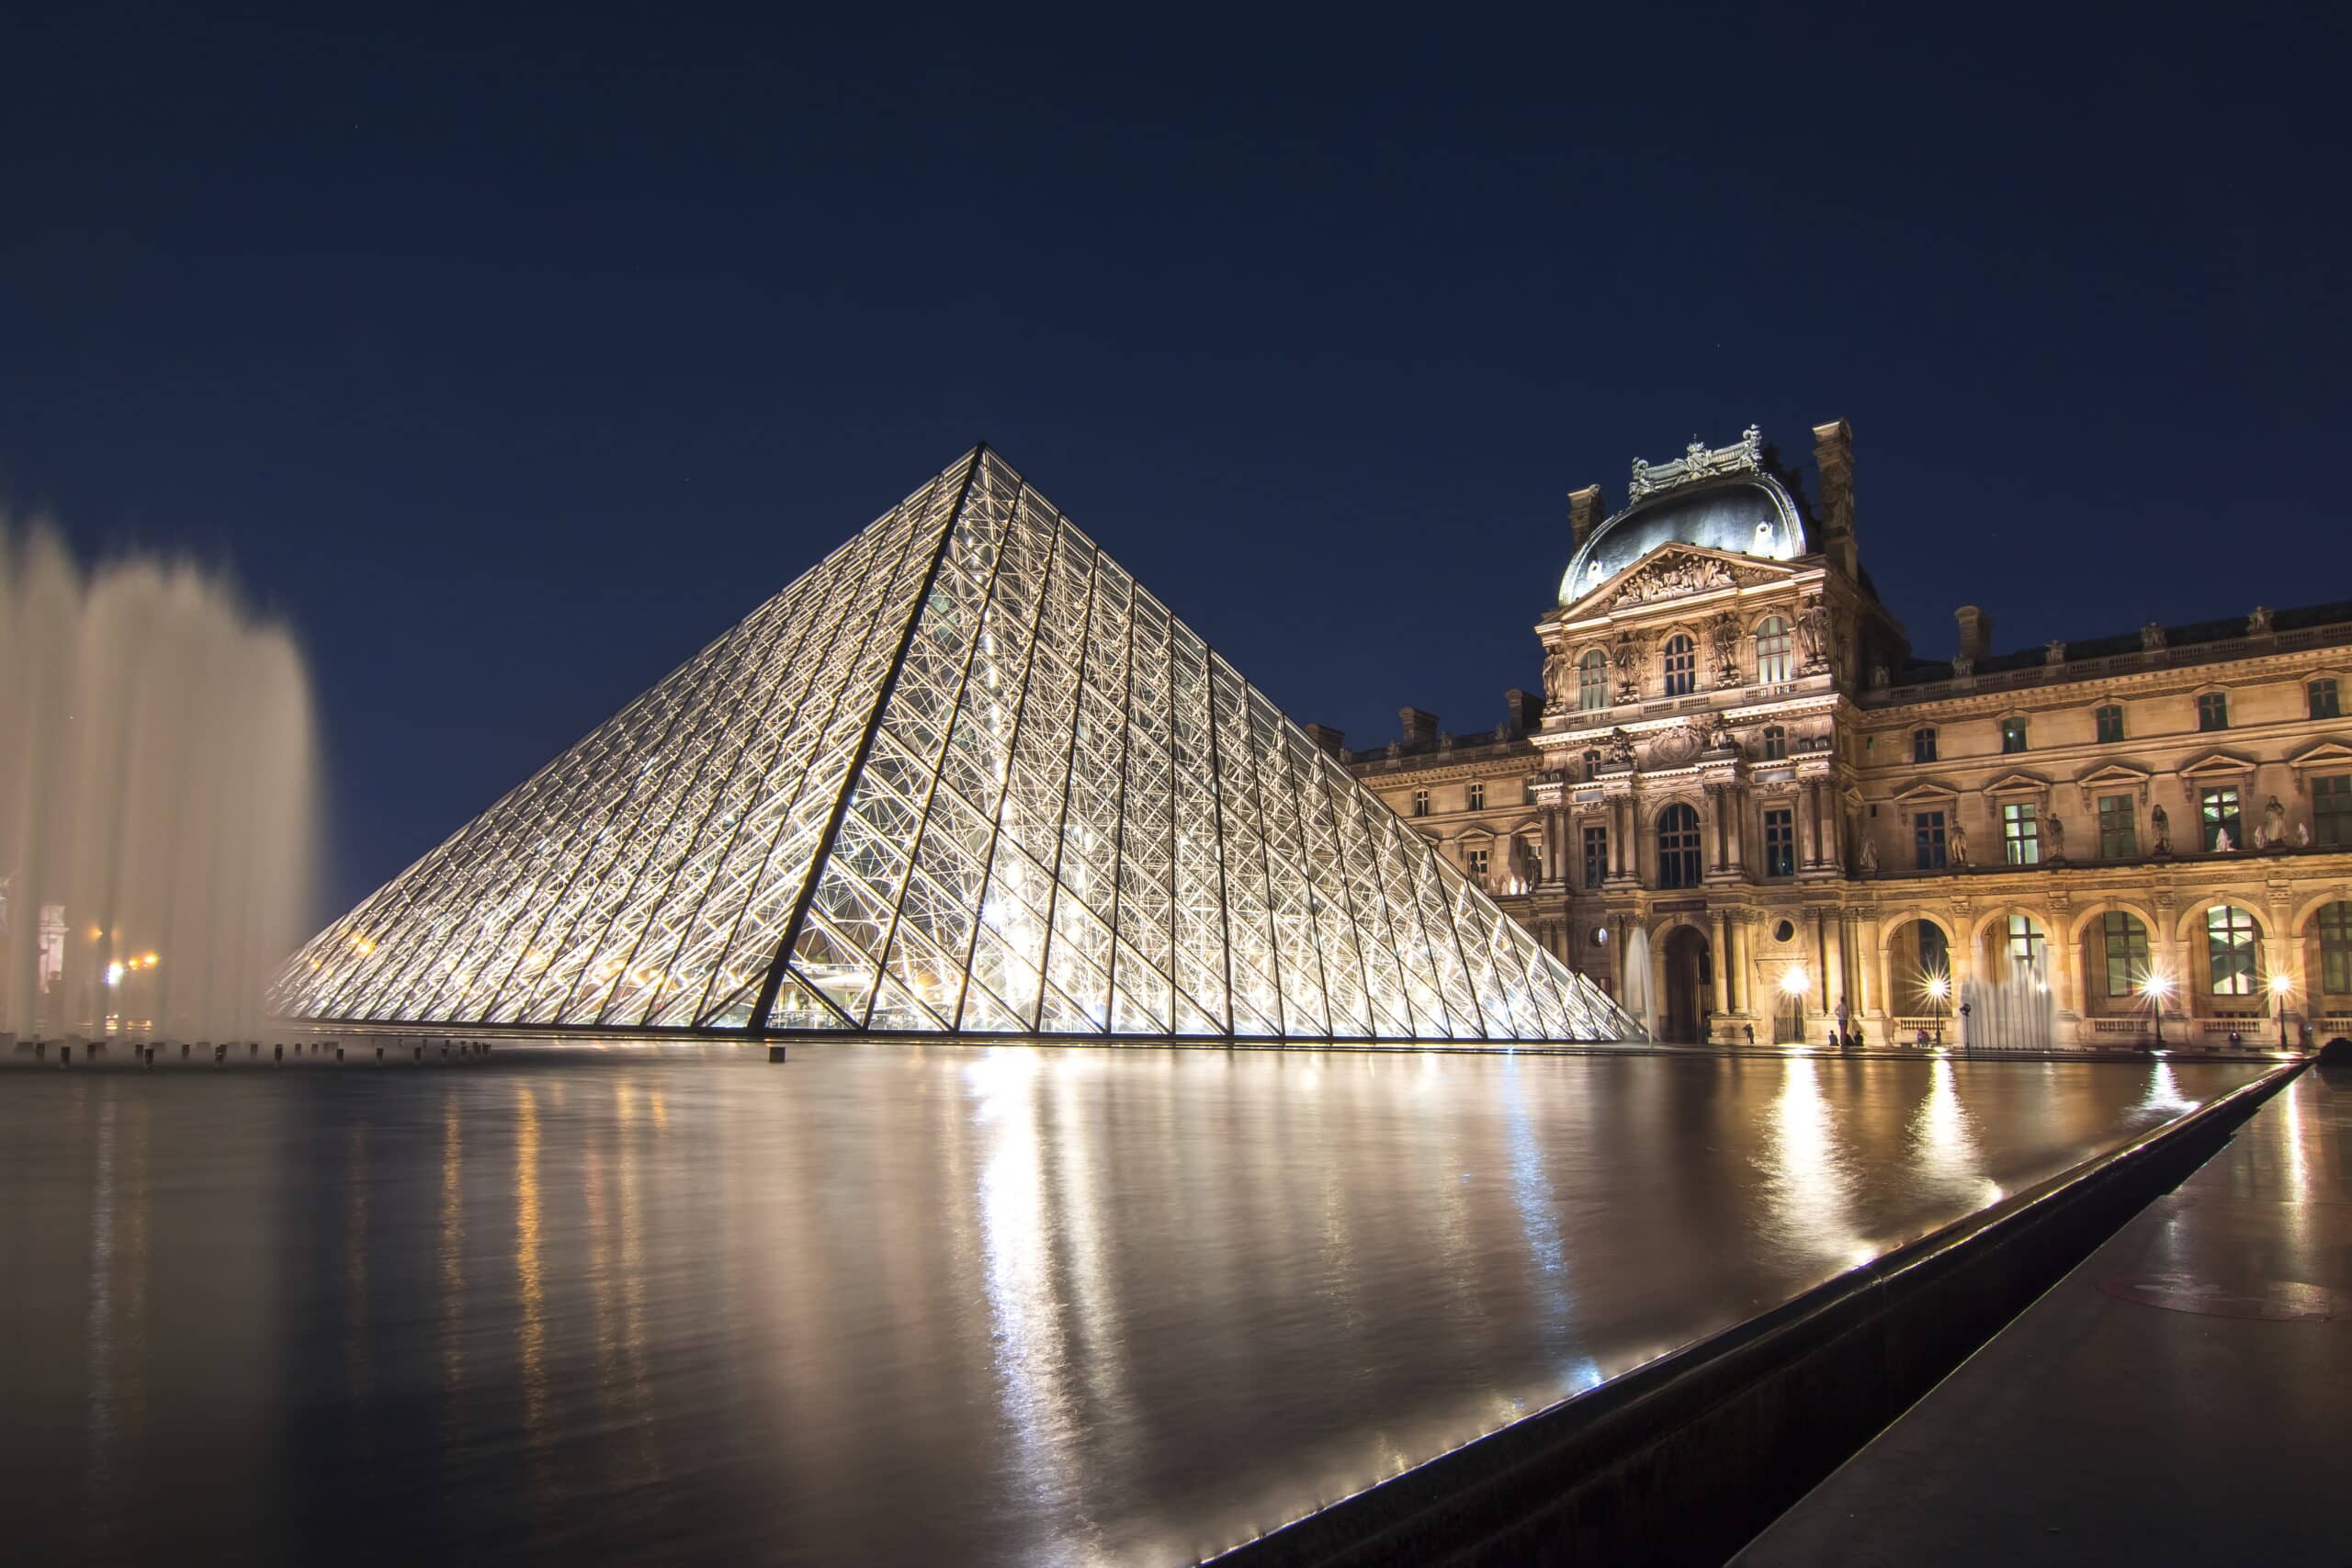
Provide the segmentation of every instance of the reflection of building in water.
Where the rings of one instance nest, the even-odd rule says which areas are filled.
[[[1656,466],[1636,461],[1625,507],[1608,513],[1597,485],[1569,496],[1569,559],[1555,604],[1537,621],[1541,692],[1508,691],[1503,723],[1475,737],[1445,734],[1434,715],[1405,708],[1399,740],[1351,753],[1333,729],[1308,729],[1554,951],[1623,998],[1628,938],[1645,931],[1663,1033],[1683,1040],[1822,1039],[1845,1016],[1874,1043],[1944,1030],[1962,983],[2040,962],[2057,998],[2061,1043],[2135,1043],[2152,1038],[2161,1000],[2168,1041],[2276,1040],[2278,1002],[2325,1038],[2352,1029],[2352,727],[2341,716],[2352,675],[2352,603],[2249,614],[1995,654],[1988,614],[1962,606],[1953,657],[1920,660],[1859,561],[1850,429],[1838,421],[1815,428],[1811,494],[1757,433]]]

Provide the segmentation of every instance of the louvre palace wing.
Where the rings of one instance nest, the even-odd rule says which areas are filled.
[[[983,448],[956,463],[318,936],[288,963],[273,998],[281,1012],[313,1019],[546,1028],[1370,1040],[1623,1039],[1634,1028],[1604,995],[1548,953],[995,455]]]

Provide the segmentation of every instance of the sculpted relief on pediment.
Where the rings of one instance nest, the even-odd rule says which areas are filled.
[[[1717,556],[1676,552],[1664,554],[1629,572],[1618,581],[1606,607],[1613,611],[1661,600],[1769,581],[1768,574],[1740,570]]]

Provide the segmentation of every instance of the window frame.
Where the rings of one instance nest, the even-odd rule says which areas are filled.
[[[1464,845],[1462,849],[1463,871],[1476,883],[1483,887],[1491,863],[1491,846],[1476,846]]]
[[[2001,754],[2007,755],[2021,754],[2030,750],[2030,731],[2028,719],[2022,716],[2005,717],[2000,721]]]
[[[2102,917],[2100,927],[2101,954],[2106,996],[2111,1000],[2129,1000],[2137,996],[2141,984],[2152,971],[2152,948],[2146,924],[2128,910],[2108,910]],[[2120,959],[2122,986],[2117,988]],[[2121,952],[2118,952],[2118,939],[2121,941]]]
[[[1938,761],[1938,729],[1934,727],[1924,727],[1914,730],[1912,735],[1914,764],[1928,764]]]
[[[2009,866],[2029,867],[2041,864],[2038,803],[2031,800],[2018,800],[2000,803],[2000,821],[2004,850],[2004,863]]]
[[[1465,809],[1475,811],[1484,810],[1486,807],[1485,787],[1483,781],[1472,781],[1465,784]]]
[[[2260,955],[2261,924],[2251,912],[2234,904],[2222,903],[2207,908],[2203,921],[2207,943],[2207,992],[2215,997],[2254,997],[2261,994]]]
[[[2094,712],[2096,739],[2098,744],[2120,744],[2126,739],[2123,706],[2118,703],[2099,705]]]
[[[1604,650],[1596,648],[1588,650],[1580,659],[1577,666],[1579,711],[1597,711],[1609,707],[1609,661]]]
[[[2137,858],[2136,826],[2136,799],[2132,794],[2099,795],[2095,801],[2100,860],[2107,861]],[[2120,818],[2120,829],[2115,823],[2116,817]]]
[[[2199,733],[2223,732],[2230,728],[2228,694],[2225,690],[2198,694],[2196,700]]]
[[[1913,810],[1912,818],[1916,869],[1921,871],[1949,871],[1949,815],[1944,809]]]
[[[1767,878],[1792,878],[1796,873],[1795,814],[1793,807],[1769,807],[1762,813],[1764,874]]]
[[[1430,815],[1429,791],[1425,788],[1416,788],[1412,793],[1410,803],[1410,816],[1415,818],[1426,818]]]
[[[2321,988],[2324,995],[2352,995],[2352,900],[2338,899],[2322,907],[2313,917],[2321,956]]]
[[[2312,677],[2306,683],[2307,716],[2312,719],[2335,719],[2343,716],[2337,678],[2331,676]]]
[[[2222,829],[2228,831],[2233,850],[2243,850],[2246,847],[2243,823],[2243,797],[2237,784],[2201,786],[2198,793],[2198,817],[2200,846],[2205,852],[2217,852],[2217,838]],[[2217,809],[2224,795],[2228,798],[2226,811]]]
[[[2312,798],[2312,844],[2327,848],[2352,848],[2352,774],[2327,774],[2312,777],[2310,782]]]
[[[1783,616],[1769,615],[1757,628],[1754,638],[1758,684],[1782,684],[1792,679],[1792,635],[1790,624]]]
[[[1608,829],[1604,824],[1588,823],[1583,829],[1584,885],[1587,888],[1598,888],[1604,886],[1609,874]]]
[[[1697,646],[1695,639],[1686,633],[1677,633],[1667,640],[1661,652],[1664,696],[1674,697],[1694,694],[1696,691]]]
[[[1788,754],[1786,731],[1784,727],[1778,725],[1769,725],[1763,728],[1760,740],[1763,761],[1784,761]]]
[[[1657,856],[1657,886],[1661,889],[1696,888],[1701,886],[1704,869],[1702,861],[1702,819],[1696,808],[1686,802],[1672,802],[1660,810],[1654,832]]]

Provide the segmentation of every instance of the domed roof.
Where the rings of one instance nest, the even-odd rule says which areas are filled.
[[[1565,604],[1584,597],[1661,545],[1678,542],[1758,558],[1786,561],[1809,554],[1810,546],[1796,505],[1781,484],[1769,473],[1755,471],[1685,483],[1648,492],[1597,527],[1575,555],[1560,584],[1559,602]]]

